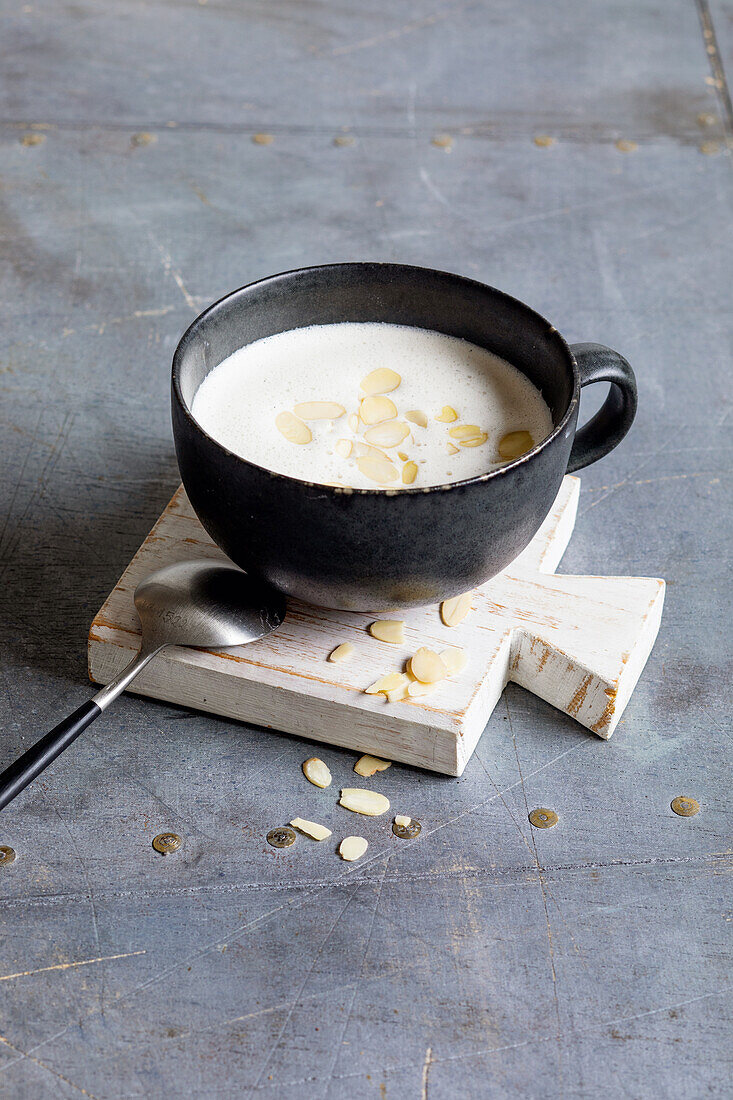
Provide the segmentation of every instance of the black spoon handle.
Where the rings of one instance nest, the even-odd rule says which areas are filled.
[[[34,779],[62,752],[75,740],[84,729],[102,713],[101,709],[93,700],[89,700],[56,726],[0,774],[0,810],[4,807]]]

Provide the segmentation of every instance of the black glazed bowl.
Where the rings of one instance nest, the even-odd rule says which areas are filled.
[[[318,605],[355,611],[389,609],[437,602],[479,586],[507,566],[531,540],[550,509],[565,473],[589,464],[613,448],[628,431],[637,407],[633,370],[619,354],[595,343],[569,346],[553,326],[526,305],[493,288],[451,273],[395,264],[347,263],[300,269],[276,275],[237,290],[211,306],[192,323],[175,350],[172,371],[172,415],[175,444],[182,479],[193,508],[210,536],[235,563],[293,596]],[[230,452],[202,429],[190,412],[196,390],[211,369],[243,345],[290,328],[347,321],[380,321],[435,330],[479,344],[518,367],[539,388],[552,413],[554,428],[550,435],[522,457],[493,472],[443,486],[391,490],[338,488],[306,482],[262,468]],[[604,380],[612,383],[607,400],[595,417],[575,436],[581,385]]]

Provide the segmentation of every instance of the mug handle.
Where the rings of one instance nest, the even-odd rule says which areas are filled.
[[[601,344],[589,343],[572,344],[570,349],[579,369],[581,387],[600,381],[610,382],[611,386],[607,399],[595,416],[576,433],[567,468],[567,472],[573,472],[591,464],[611,451],[622,440],[629,430],[634,419],[637,407],[637,387],[634,372],[625,358],[615,351]]]

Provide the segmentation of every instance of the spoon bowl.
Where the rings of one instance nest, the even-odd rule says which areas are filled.
[[[243,645],[262,637],[281,624],[285,616],[286,605],[284,596],[270,586],[252,578],[241,570],[225,563],[194,561],[185,561],[161,568],[138,584],[134,597],[135,606],[141,621],[144,644],[181,645],[201,648]]]
[[[281,624],[286,614],[285,596],[266,583],[256,580],[233,565],[207,561],[185,561],[161,568],[138,584],[134,598],[142,629],[141,647],[137,655],[115,679],[38,741],[0,775],[0,810],[9,802],[59,755],[129,684],[160,650],[169,645],[217,649],[246,644],[265,636]]]

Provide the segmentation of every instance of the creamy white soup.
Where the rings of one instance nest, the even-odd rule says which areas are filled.
[[[307,481],[371,489],[417,488],[448,483],[488,472],[520,456],[545,438],[553,428],[550,411],[538,389],[515,367],[485,349],[464,340],[425,329],[390,324],[346,322],[292,329],[245,345],[219,364],[205,379],[194,396],[192,414],[206,432],[232,452],[260,466]]]

